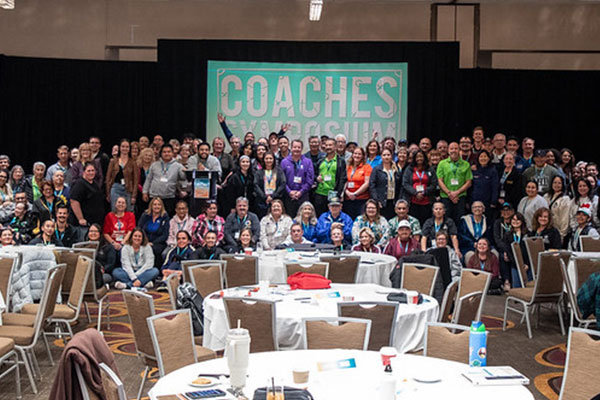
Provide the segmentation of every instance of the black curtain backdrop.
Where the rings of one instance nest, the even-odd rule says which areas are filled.
[[[598,160],[597,154],[600,113],[597,95],[600,91],[600,71],[530,71],[520,70],[458,69],[458,43],[304,42],[206,41],[159,40],[159,63],[66,60],[0,56],[0,154],[7,154],[29,172],[35,160],[54,162],[56,147],[61,144],[76,146],[91,135],[101,136],[105,152],[122,137],[137,138],[141,135],[163,134],[165,138],[180,137],[185,132],[194,132],[202,138],[205,134],[206,59],[225,60],[320,63],[327,62],[408,62],[408,136],[413,142],[423,137],[455,139],[464,134],[470,134],[474,126],[483,124],[489,137],[496,132],[535,137],[538,147],[570,147],[579,159]]]
[[[158,124],[157,102],[156,63],[138,62],[87,61],[60,59],[47,59],[0,56],[0,129],[2,140],[0,153],[9,155],[14,163],[22,164],[27,174],[31,172],[33,162],[38,160],[55,163],[57,145],[66,144],[70,147],[77,146],[91,135],[101,136],[104,151],[110,153],[110,146],[123,137],[136,138],[143,134],[151,134]]]
[[[409,139],[427,136],[437,139],[453,131],[456,124],[456,99],[458,84],[458,43],[376,42],[301,42],[279,41],[179,40],[158,40],[158,59],[160,106],[165,118],[161,122],[161,131],[177,135],[183,132],[192,132],[201,137],[206,137],[206,77],[208,60],[305,63],[337,63],[408,62],[408,105],[407,130]]]

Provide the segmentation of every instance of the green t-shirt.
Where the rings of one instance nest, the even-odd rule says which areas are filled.
[[[318,184],[315,193],[324,196],[328,196],[329,192],[335,190],[335,181],[337,169],[337,154],[329,162],[326,158],[320,163],[319,168],[319,174],[324,180]]]
[[[450,191],[458,190],[460,188],[469,180],[473,179],[472,171],[469,162],[466,161],[459,158],[459,161],[454,162],[449,158],[443,160],[438,164],[437,173],[438,180],[441,180]],[[444,191],[440,190],[440,196],[443,198],[448,198],[448,195]],[[467,195],[466,190],[460,194],[459,198]]]

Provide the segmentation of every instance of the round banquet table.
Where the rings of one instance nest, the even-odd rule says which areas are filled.
[[[279,346],[281,350],[290,350],[302,348],[302,318],[313,317],[338,317],[337,303],[351,301],[386,301],[387,294],[401,290],[388,288],[373,284],[332,284],[331,289],[313,290],[289,290],[289,285],[282,285],[257,292],[248,297],[248,288],[232,288],[224,291],[224,295],[228,297],[243,297],[250,300],[254,298],[276,301],[276,321]],[[419,305],[399,304],[395,335],[392,343],[400,353],[421,349],[423,345],[426,321],[437,321],[439,313],[439,306],[436,300],[429,296],[423,295],[425,301]],[[209,296],[204,299],[204,326],[203,345],[214,350],[221,350],[225,347],[228,325],[223,302],[221,298],[213,298]],[[340,297],[328,297],[337,293]],[[296,298],[305,299],[300,301]]]
[[[343,399],[348,400],[356,399],[360,400],[378,398],[379,387],[384,377],[379,352],[348,350],[299,350],[291,352],[271,352],[250,354],[246,386],[243,391],[245,396],[252,399],[255,388],[265,386],[270,377],[274,377],[287,386],[306,387],[317,400]],[[434,358],[412,355],[400,355],[392,361],[393,375],[396,382],[396,399],[421,399],[452,398],[497,400],[507,400],[534,399],[533,395],[523,385],[499,386],[475,386],[460,374],[471,368],[466,364]],[[160,396],[199,390],[187,384],[204,372],[208,374],[228,373],[226,357],[187,366],[172,372],[159,380],[149,392],[151,400],[156,400]],[[342,369],[318,372],[317,363],[341,360],[355,358],[356,368]],[[293,383],[292,370],[299,365],[309,369],[309,380],[307,384],[297,385]],[[227,377],[221,377],[217,385],[212,387],[226,391],[229,386]],[[435,383],[418,383],[425,378],[440,380]],[[232,395],[228,393],[227,398],[234,399]]]
[[[261,252],[260,256],[257,251],[252,254],[258,257],[259,279],[268,281],[272,283],[287,283],[287,275],[285,267],[285,263],[293,263],[310,264],[319,262],[319,256],[330,256],[334,254],[326,253],[299,251],[275,250]],[[357,273],[357,283],[373,283],[391,288],[391,282],[389,278],[390,273],[398,262],[396,258],[388,255],[363,252],[353,252],[346,254],[342,254],[342,256],[360,256],[361,258]]]

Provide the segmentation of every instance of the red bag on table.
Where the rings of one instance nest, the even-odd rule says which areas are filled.
[[[302,272],[297,272],[287,277],[287,282],[292,290],[299,289],[309,290],[312,289],[326,289],[330,288],[331,280],[328,279],[321,275],[317,274]]]

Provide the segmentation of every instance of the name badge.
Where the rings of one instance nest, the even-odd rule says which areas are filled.
[[[505,198],[506,196],[506,192],[503,190],[501,190],[499,194],[500,199],[501,198]]]
[[[123,179],[121,179],[120,182],[121,185],[125,185],[125,180]]]
[[[298,184],[301,183],[302,183],[302,177],[298,176],[295,176],[293,180],[293,182]]]
[[[416,191],[419,192],[424,192],[425,190],[425,189],[424,185],[416,185]]]
[[[325,175],[323,178],[323,179],[325,182],[329,182],[332,181],[332,176],[330,175]]]
[[[234,237],[237,241],[239,239],[240,233],[241,232],[236,232],[234,233]]]
[[[167,177],[165,176],[164,176],[160,178],[160,182],[167,183],[168,181]]]
[[[124,235],[116,235],[116,236],[115,240],[120,243],[123,242],[124,238]]]
[[[458,179],[453,178],[452,180],[451,178],[451,185],[456,186],[460,183],[459,182]]]
[[[348,182],[348,188],[352,189],[353,188],[355,187],[355,183],[353,182]]]

